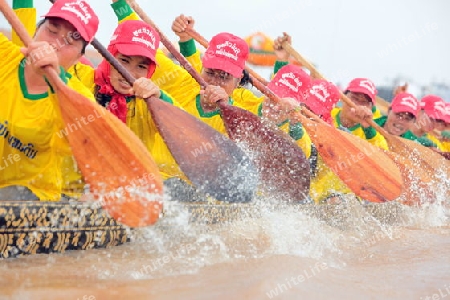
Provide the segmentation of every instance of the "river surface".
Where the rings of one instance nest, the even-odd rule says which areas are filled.
[[[189,222],[189,212],[175,203],[167,205],[168,214],[155,226],[137,231],[131,243],[108,249],[67,252],[63,254],[41,255],[1,260],[0,299],[173,299],[403,299],[450,299],[450,209],[444,203],[449,197],[443,193],[434,204],[416,208],[395,204],[382,204],[378,213],[370,213],[366,207],[350,199],[348,204],[335,206],[331,213],[314,214],[305,210],[277,204],[274,200],[264,199],[257,201],[258,214],[242,217],[230,222],[212,225]]]

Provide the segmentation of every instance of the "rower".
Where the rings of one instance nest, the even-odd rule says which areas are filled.
[[[2,65],[0,94],[4,95],[4,101],[0,114],[0,131],[3,141],[0,150],[0,157],[6,158],[12,155],[14,163],[0,171],[0,199],[10,198],[26,200],[47,200],[56,201],[60,199],[62,178],[61,167],[63,158],[71,153],[67,139],[62,133],[64,124],[60,114],[56,95],[43,75],[43,67],[50,66],[57,70],[61,78],[67,85],[93,100],[92,94],[83,86],[74,81],[65,71],[81,58],[87,45],[93,38],[98,28],[99,18],[85,1],[60,0],[50,9],[28,48],[20,48],[0,33],[0,55],[5,63]]]
[[[413,95],[405,92],[401,92],[396,95],[392,101],[388,109],[387,115],[374,120],[377,124],[386,129],[387,132],[393,135],[402,137],[403,138],[416,141],[423,145],[428,147],[436,145],[433,142],[425,138],[417,136],[409,130],[418,122],[418,118],[420,113],[420,103]]]
[[[350,107],[347,103],[343,102],[342,108],[337,107],[332,110],[331,114],[334,120],[334,126],[347,128],[353,134],[366,140],[377,147],[388,150],[388,146],[386,141],[383,136],[372,127],[364,120],[373,119],[374,115],[377,111],[375,105],[377,90],[374,83],[370,79],[364,78],[354,78],[349,84],[345,90],[344,94],[355,104],[355,108]]]
[[[446,109],[446,105],[444,101],[441,97],[434,95],[427,95],[422,98],[420,102],[420,106],[421,110],[419,114],[418,121],[410,129],[413,134],[419,137],[423,137],[429,139],[434,143],[433,147],[443,152],[444,148],[438,138],[433,135],[433,131],[436,130],[441,131],[445,129]]]

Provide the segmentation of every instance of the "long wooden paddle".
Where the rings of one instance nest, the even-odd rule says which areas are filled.
[[[147,104],[155,123],[169,150],[184,173],[198,190],[221,201],[234,202],[249,202],[253,197],[258,181],[255,168],[248,156],[233,142],[206,124],[184,111],[155,97],[151,97]],[[106,60],[132,85],[135,80],[125,68],[116,60],[95,37],[91,43]],[[53,4],[56,0],[50,0]]]
[[[270,123],[266,122],[262,122],[260,118],[250,112],[235,106],[230,105],[225,101],[219,101],[219,108],[227,131],[230,138],[236,141],[241,141],[245,143],[258,167],[261,178],[263,189],[278,196],[283,195],[283,198],[294,201],[305,199],[309,193],[310,177],[309,173],[310,169],[309,162],[302,151],[289,136]],[[207,84],[202,78],[172,44],[169,40],[137,4],[135,1],[127,0],[129,4],[139,16],[144,21],[153,27],[159,34],[164,45],[170,52],[202,87],[206,88]]]
[[[181,169],[199,190],[221,201],[234,202],[246,202],[251,201],[258,182],[257,176],[255,176],[256,170],[249,157],[233,142],[205,123],[177,107],[152,96],[147,102],[154,121],[160,133]],[[132,85],[136,79],[95,39],[92,44],[107,61]]]
[[[385,129],[381,127],[372,120],[368,120],[370,125],[383,135],[388,143],[390,150],[406,157],[409,157],[417,164],[427,172],[429,176],[435,176],[437,170],[444,169],[441,167],[446,166],[444,172],[450,173],[446,160],[441,157],[436,153],[431,150],[426,148],[415,142],[389,134]],[[315,72],[320,78],[325,79],[312,64],[297,52],[287,41],[282,44],[284,49],[304,66],[312,72]],[[340,92],[340,99],[352,107],[356,106],[347,96]]]
[[[352,143],[353,136],[343,136],[346,134],[331,127],[322,120],[307,110],[303,110],[311,119],[305,117],[299,113],[298,115],[309,134],[318,151],[323,158],[324,162],[341,178],[356,195],[373,202],[384,202],[396,199],[401,194],[402,188],[402,178],[397,167],[394,163],[389,164],[388,169],[382,170],[377,162],[381,159],[390,160],[383,152],[375,148],[371,144]],[[255,87],[274,102],[279,103],[280,99],[271,91],[266,86],[266,82],[255,72],[250,67],[245,68],[249,73]],[[204,47],[208,47],[208,41],[194,30],[190,29],[186,32]],[[364,173],[366,169],[373,169],[369,176],[362,179],[355,180],[360,174]],[[388,186],[381,185],[380,182],[388,182]]]
[[[169,150],[181,169],[198,190],[221,201],[236,202],[247,202],[252,199],[258,181],[255,175],[255,169],[250,160],[240,148],[221,134],[206,124],[178,108],[152,96],[147,103],[155,123]],[[132,85],[135,80],[131,75],[109,52],[95,37],[91,43],[106,60]],[[50,0],[52,4],[56,0]]]
[[[59,108],[63,119],[66,126],[72,128],[76,126],[77,130],[66,130],[68,140],[81,171],[91,191],[101,202],[103,206],[113,218],[128,226],[134,227],[152,225],[158,220],[162,207],[161,203],[163,188],[162,181],[157,167],[142,142],[120,121],[102,107],[69,88],[60,80],[55,70],[50,67],[45,67],[46,76],[57,94]],[[26,46],[32,41],[25,28],[5,0],[0,0],[0,10]],[[80,120],[89,120],[88,124],[83,123],[80,128]]]

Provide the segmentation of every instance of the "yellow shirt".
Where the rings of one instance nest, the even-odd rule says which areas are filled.
[[[78,197],[83,193],[85,185],[80,172],[77,166],[76,161],[69,149],[63,159],[61,165],[62,186],[61,190],[63,194],[73,197]],[[85,68],[83,64],[79,63],[79,64],[72,66],[67,72],[68,81],[67,85],[92,101],[96,101],[95,100],[92,94],[81,81],[87,73],[89,76],[89,69]],[[31,7],[33,2],[27,3],[14,0],[13,3],[15,7],[21,7],[14,10],[16,14],[24,25],[29,35],[33,36],[36,30],[36,9]],[[22,42],[13,29],[12,32],[12,39],[13,43],[19,46],[23,46]]]
[[[0,164],[0,188],[12,185],[19,185],[27,187],[41,200],[59,200],[60,196],[62,183],[61,168],[63,156],[71,152],[65,136],[61,133],[64,128],[63,121],[61,117],[56,96],[50,89],[46,93],[37,95],[28,93],[24,77],[24,69],[26,64],[18,46],[9,41],[4,35],[0,33],[0,56],[3,62],[0,66],[0,92],[3,104],[0,110],[0,156],[2,160]],[[63,71],[63,80],[67,80]]]
[[[444,152],[450,152],[450,141],[445,141],[441,142],[443,149]]]
[[[389,150],[388,145],[384,137],[379,133],[372,127],[367,128],[363,128],[359,123],[351,128],[348,128],[352,134],[366,140],[373,145],[378,147],[382,149]],[[333,119],[333,123],[336,128],[342,127],[340,119],[341,108],[335,108],[331,111],[331,115]]]
[[[27,31],[29,36],[34,36],[36,28],[36,9],[34,8],[29,8],[26,7],[22,8],[18,8],[14,10],[14,11],[25,27]],[[21,47],[25,46],[24,45],[14,30],[13,29],[11,34],[12,40],[12,42],[17,45]],[[16,3],[17,0],[12,1]]]
[[[342,194],[353,193],[338,176],[324,163],[320,155],[318,155],[317,164],[316,175],[311,178],[310,187],[310,197],[316,202],[314,203],[319,203],[323,200],[335,193]]]
[[[435,136],[432,134],[426,133],[428,134],[424,134],[426,135],[424,136],[433,142],[437,145],[438,150],[442,151],[446,151],[445,148],[445,147],[441,141]]]

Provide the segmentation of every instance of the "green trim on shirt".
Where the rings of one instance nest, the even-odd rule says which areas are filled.
[[[425,137],[418,137],[416,141],[422,145],[426,147],[437,148],[438,148],[438,145],[431,140]]]
[[[294,124],[290,124],[289,129],[289,134],[293,139],[297,141],[301,139],[302,138],[304,134],[304,130],[302,125],[301,123],[298,123]]]
[[[382,117],[375,119],[374,118],[374,122],[380,126],[380,127],[384,127],[385,124],[387,120],[387,116],[382,116]]]
[[[197,50],[196,47],[194,39],[191,39],[185,42],[181,42],[177,43],[179,44],[181,54],[185,57],[189,57],[195,54]]]
[[[33,0],[13,0],[13,4],[12,5],[14,10],[18,9],[27,8],[34,8],[33,4]]]
[[[169,103],[173,105],[173,100],[169,95],[164,92],[165,91],[160,90],[160,95],[159,99],[163,100],[165,102]]]
[[[21,90],[24,97],[25,98],[29,100],[39,100],[47,98],[50,94],[47,92],[39,94],[30,94],[26,85],[25,76],[24,72],[26,63],[26,58],[23,58],[19,65],[18,72],[19,81]],[[62,67],[60,67],[60,73],[59,75],[62,81],[66,84],[67,84],[68,80],[66,76],[66,73]],[[49,86],[52,93],[54,93],[53,89],[47,80],[48,79],[45,79]]]
[[[116,2],[111,4],[111,6],[113,9],[117,17],[119,22],[123,20],[129,16],[133,13],[133,11],[126,1],[127,0],[120,0]]]
[[[362,129],[364,132],[366,139],[369,140],[375,137],[377,133],[378,132],[374,129],[376,128],[371,127],[367,127],[367,128],[362,127]]]
[[[281,127],[289,122],[289,120],[287,119],[281,122],[282,123],[277,124],[277,127]]]
[[[261,102],[258,107],[257,113],[259,117],[263,117],[262,116],[263,103]]]
[[[276,61],[274,65],[274,74],[276,74],[279,70],[280,69],[285,66],[289,64],[289,62],[285,61]]]
[[[354,131],[361,127],[361,125],[359,124],[357,124],[352,127],[348,128],[344,126],[341,124],[340,115],[341,111],[340,110],[337,114],[335,119],[338,125],[339,128],[339,126],[345,128],[346,128],[351,131]]]
[[[62,81],[66,84],[67,84],[70,78],[69,79],[67,75],[68,73],[61,67],[60,66],[60,71],[59,76]],[[50,83],[44,75],[45,82],[46,81],[49,86],[50,90],[52,94],[55,94],[55,92],[53,88]]]
[[[199,113],[200,117],[205,118],[210,118],[219,115],[220,117],[220,110],[217,108],[216,110],[209,112],[205,112],[202,107],[201,104],[200,94],[199,93],[196,97],[196,107]],[[229,98],[229,103],[230,105],[234,104],[231,102],[233,102],[231,98]]]

